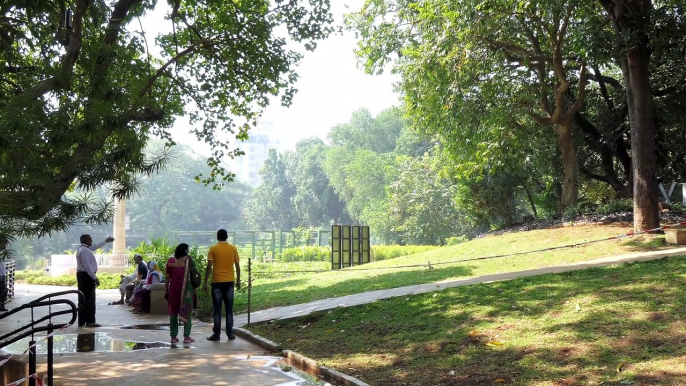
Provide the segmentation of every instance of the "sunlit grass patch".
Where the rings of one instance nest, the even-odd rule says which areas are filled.
[[[278,275],[271,277],[260,274],[254,280],[252,290],[252,310],[295,304],[370,291],[512,271],[522,270],[591,260],[596,258],[667,248],[662,235],[642,235],[639,240],[608,240],[571,248],[483,260],[461,261],[481,257],[530,251],[586,241],[603,239],[631,231],[631,224],[613,224],[605,226],[588,225],[563,227],[505,234],[497,236],[489,236],[452,246],[438,248],[423,252],[346,269],[321,273]],[[264,271],[293,270],[308,270],[306,262],[288,266],[260,264],[258,269]],[[235,312],[242,313],[247,311],[247,292],[240,292],[236,296]],[[317,262],[311,268],[320,269],[329,269],[329,263]],[[247,273],[243,262],[243,281],[247,279]],[[424,266],[408,268],[402,266],[419,264]],[[432,264],[432,269],[427,268],[428,264]]]
[[[686,367],[684,357],[686,338],[686,282],[682,279],[686,269],[686,256],[645,262],[518,279],[510,281],[455,288],[438,292],[389,299],[359,306],[317,313],[302,320],[286,320],[252,326],[252,331],[313,358],[374,385],[536,385],[686,385]]]

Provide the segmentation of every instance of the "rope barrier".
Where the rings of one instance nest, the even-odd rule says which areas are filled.
[[[37,381],[38,386],[43,386],[43,382],[41,378],[36,374],[38,373],[34,373],[16,381],[11,382],[6,386],[18,386],[22,384],[25,381],[32,378],[36,379]]]
[[[660,227],[642,231],[628,233],[607,238],[593,240],[564,245],[562,246],[550,247],[536,250],[496,255],[455,260],[444,262],[422,264],[404,265],[388,267],[381,267],[363,268],[353,267],[339,271],[341,272],[349,272],[379,270],[407,268],[428,267],[431,269],[437,265],[444,265],[472,261],[483,260],[524,255],[581,246],[604,241],[615,240],[631,237],[643,234],[648,234],[679,226],[686,226],[686,220],[678,223],[666,225]],[[329,270],[321,270],[317,271],[258,271],[252,273],[254,274],[296,273],[313,273],[332,272]]]
[[[72,325],[67,324],[61,328],[47,335],[43,338],[37,341],[32,345],[30,345],[27,349],[23,351],[21,355],[17,354],[12,354],[8,357],[0,361],[0,367],[1,367],[11,360],[11,358],[16,357],[14,356],[19,356],[19,358],[23,358],[29,351],[32,348],[45,341],[51,337],[65,330]]]

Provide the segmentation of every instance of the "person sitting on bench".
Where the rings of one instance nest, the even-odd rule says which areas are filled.
[[[143,259],[142,255],[138,254],[134,255],[134,260],[137,267],[135,271],[136,277],[133,281],[126,286],[126,303],[129,305],[133,305],[134,298],[133,294],[137,284],[146,279],[148,274],[148,268]]]
[[[165,282],[162,274],[158,269],[158,264],[154,261],[150,261],[148,264],[148,274],[143,287],[135,291],[134,298],[134,313],[150,313],[150,297],[152,285]]]

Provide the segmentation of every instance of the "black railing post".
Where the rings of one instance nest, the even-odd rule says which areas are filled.
[[[79,299],[79,303],[83,304],[83,295],[80,291],[72,290],[57,292],[42,296],[30,302],[14,308],[4,313],[0,314],[0,321],[14,316],[12,315],[27,309],[31,310],[31,322],[8,333],[0,336],[0,349],[20,340],[25,338],[30,337],[29,348],[29,361],[28,382],[29,386],[36,386],[37,382],[37,358],[36,339],[35,334],[41,332],[47,332],[47,356],[48,365],[47,384],[52,385],[53,378],[54,350],[54,342],[52,332],[66,328],[76,322],[79,307],[70,300],[66,299],[51,299],[54,297],[70,294],[77,294]],[[66,323],[59,323],[55,326],[52,322],[52,318],[61,315],[71,315],[70,321]],[[34,309],[41,307],[48,307],[49,311],[48,315],[36,318],[34,314]],[[52,311],[51,305],[66,305],[68,309],[56,311]],[[47,320],[48,325],[40,325]]]
[[[29,386],[36,386],[36,379],[32,375],[36,374],[36,341],[32,340],[29,343]]]
[[[50,327],[47,331],[48,336],[47,347],[47,385],[52,386],[53,384],[53,342],[53,336],[51,335],[53,332],[52,323],[48,326]]]
[[[248,259],[248,313],[247,326],[250,327],[251,309],[251,291],[252,281],[251,260],[253,259]]]

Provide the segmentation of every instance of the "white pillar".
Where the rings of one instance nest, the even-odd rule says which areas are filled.
[[[122,200],[116,200],[115,205],[114,225],[113,236],[115,240],[113,244],[113,254],[124,254],[126,251],[126,202],[123,198]]]
[[[682,183],[682,201],[685,206],[686,204],[686,183]]]

